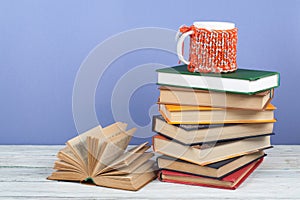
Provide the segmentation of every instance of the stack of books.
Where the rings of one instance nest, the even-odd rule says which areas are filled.
[[[159,170],[159,180],[167,182],[204,186],[228,189],[236,189],[262,162],[265,156],[264,150],[272,147],[269,136],[273,134],[273,126],[276,121],[274,117],[275,108],[271,103],[274,93],[274,88],[278,87],[280,82],[279,73],[267,71],[239,69],[235,72],[223,74],[202,74],[189,72],[186,65],[182,65],[158,70],[158,82],[160,92],[159,103],[159,111],[161,115],[153,117],[153,131],[157,133],[153,138],[153,145],[154,151],[164,155],[157,159]]]

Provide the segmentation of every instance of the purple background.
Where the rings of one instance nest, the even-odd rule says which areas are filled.
[[[299,61],[300,51],[300,1],[294,0],[247,0],[241,1],[235,0],[185,1],[181,0],[163,1],[156,0],[148,1],[136,1],[56,0],[0,0],[0,90],[1,94],[0,103],[0,144],[62,144],[67,140],[77,134],[72,115],[72,90],[76,74],[82,61],[95,46],[109,37],[120,32],[135,28],[148,27],[160,27],[176,30],[182,24],[190,24],[194,21],[205,20],[234,21],[239,29],[238,56],[238,67],[277,71],[281,72],[281,87],[276,90],[273,102],[278,108],[275,115],[278,120],[275,126],[276,135],[272,139],[273,144],[300,144],[299,126],[299,84],[298,79],[300,71]],[[96,108],[100,123],[104,126],[114,122],[110,107],[111,92],[116,81],[125,73],[135,66],[147,63],[161,63],[167,65],[177,65],[177,56],[163,51],[147,49],[133,52],[123,56],[111,65],[100,81],[96,95]],[[132,96],[129,107],[133,121],[142,126],[150,123],[148,112],[149,107],[155,103],[158,95],[155,85],[149,84],[140,87]]]

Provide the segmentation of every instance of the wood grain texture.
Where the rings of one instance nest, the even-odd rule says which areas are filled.
[[[3,199],[97,199],[300,199],[300,146],[277,146],[267,151],[268,155],[262,165],[236,190],[232,191],[185,185],[167,183],[163,183],[156,180],[152,182],[138,192],[132,192],[93,186],[84,185],[76,183],[52,181],[46,180],[46,177],[51,174],[54,161],[56,160],[56,154],[62,146],[10,146],[4,145],[0,147],[0,198]]]

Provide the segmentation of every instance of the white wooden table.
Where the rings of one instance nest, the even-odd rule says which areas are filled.
[[[63,146],[12,146],[0,145],[0,198],[3,199],[97,199],[195,199],[293,199],[300,199],[300,146],[275,146],[275,148],[267,151],[268,155],[262,165],[236,190],[232,191],[201,187],[167,183],[163,183],[156,180],[147,185],[138,192],[124,191],[80,184],[69,182],[59,182],[46,180],[46,178],[52,171],[53,164],[56,159],[56,153]]]

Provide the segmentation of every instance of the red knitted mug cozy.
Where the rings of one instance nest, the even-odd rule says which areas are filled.
[[[189,27],[187,26],[180,27],[180,33],[185,33],[192,30],[194,32],[190,36],[190,47],[188,71],[193,72],[201,72],[205,73],[212,72],[216,73],[227,72],[231,72],[237,69],[236,59],[237,34],[237,28],[226,30],[212,30],[212,31],[202,28],[198,28],[193,25]]]

